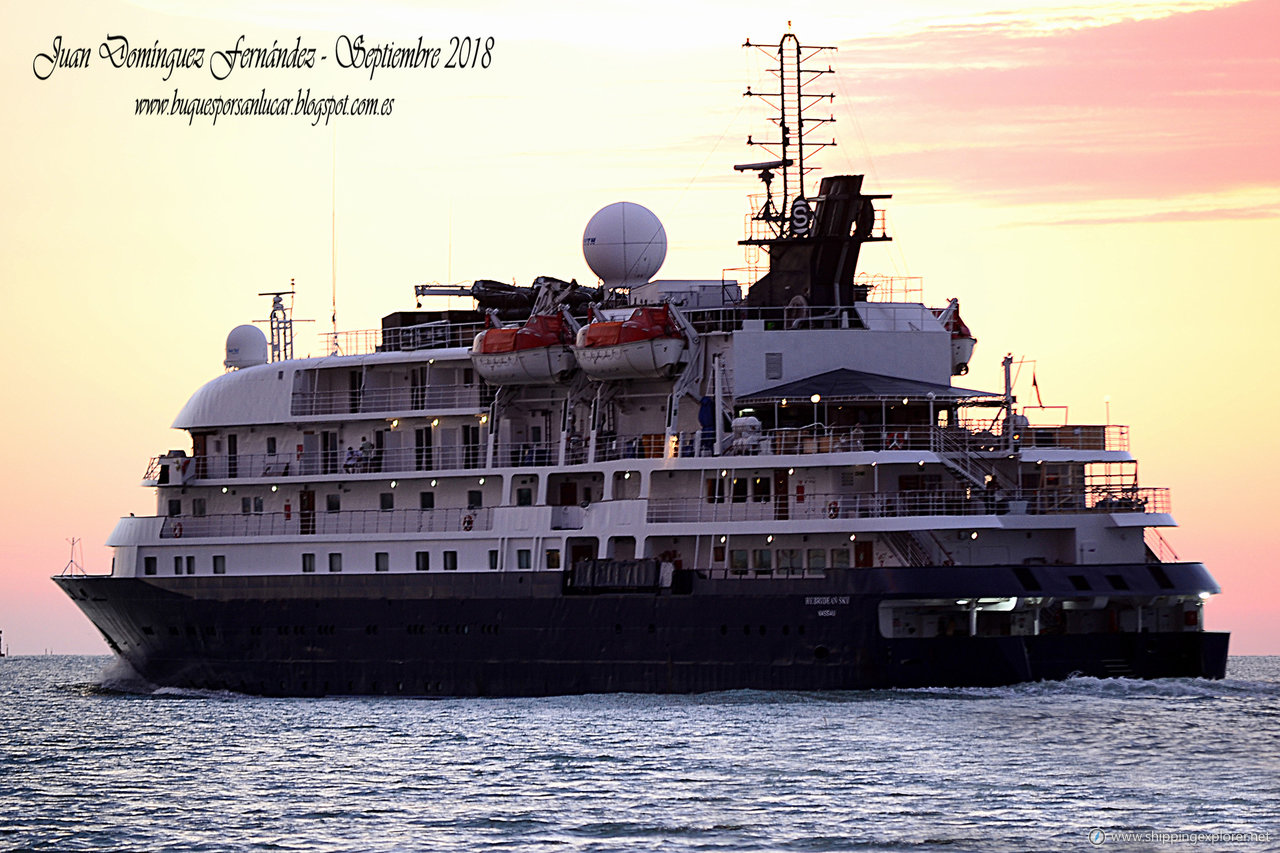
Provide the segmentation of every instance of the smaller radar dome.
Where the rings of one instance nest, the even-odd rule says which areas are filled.
[[[598,211],[587,224],[583,239],[583,254],[591,270],[602,280],[606,287],[632,287],[647,283],[660,268],[665,258],[667,244],[665,231],[660,221],[649,209],[632,202],[617,202]]]
[[[226,357],[224,361],[224,367],[236,369],[265,364],[268,359],[268,346],[266,338],[262,330],[254,325],[239,325],[229,333],[226,342]]]

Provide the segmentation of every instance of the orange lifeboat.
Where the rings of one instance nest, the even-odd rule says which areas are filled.
[[[575,350],[579,366],[589,377],[599,380],[609,380],[668,377],[673,374],[688,344],[668,304],[638,308],[624,321],[594,321],[579,329]]]
[[[496,385],[550,384],[568,377],[576,365],[572,344],[574,331],[562,314],[534,314],[520,327],[489,327],[475,336],[470,355],[475,368],[486,382]]]

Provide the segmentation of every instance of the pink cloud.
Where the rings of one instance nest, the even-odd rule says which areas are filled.
[[[1280,0],[1255,0],[1228,7],[1080,29],[1035,32],[1003,22],[934,26],[905,38],[880,38],[841,45],[840,61],[857,86],[850,96],[860,122],[880,138],[895,134],[889,154],[877,157],[879,169],[929,184],[1015,203],[1110,198],[1158,198],[1280,184],[1280,54],[1272,43],[1280,25]]]

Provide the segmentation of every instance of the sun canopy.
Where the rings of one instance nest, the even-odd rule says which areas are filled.
[[[763,404],[779,402],[784,399],[792,402],[809,401],[815,393],[825,402],[873,402],[909,399],[923,400],[931,398],[940,402],[960,402],[967,405],[1004,405],[1003,394],[960,388],[941,384],[846,369],[838,369],[800,380],[768,388],[738,399],[737,404],[752,403]]]

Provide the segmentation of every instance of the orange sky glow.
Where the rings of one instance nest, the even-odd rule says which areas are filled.
[[[413,284],[488,278],[526,283],[539,274],[593,281],[580,252],[582,229],[594,211],[618,199],[644,203],[664,221],[670,246],[660,278],[713,278],[744,263],[739,240],[753,182],[730,167],[759,158],[743,141],[766,131],[766,109],[741,92],[768,79],[764,55],[740,48],[743,41],[776,42],[789,20],[803,42],[840,47],[831,58],[835,146],[817,156],[823,174],[866,173],[872,191],[893,193],[888,224],[896,241],[864,252],[863,270],[923,277],[926,302],[958,297],[979,345],[965,387],[1001,389],[1001,357],[1025,359],[1015,392],[1028,403],[1033,369],[1046,405],[1068,407],[1073,421],[1127,423],[1144,485],[1169,486],[1179,528],[1165,534],[1182,558],[1204,561],[1225,590],[1206,607],[1209,628],[1231,631],[1234,654],[1280,654],[1280,537],[1266,505],[1266,483],[1280,482],[1274,368],[1280,357],[1267,288],[1280,281],[1280,1],[1008,4],[1000,2],[806,3],[789,12],[762,2],[651,3],[619,9],[565,2],[442,5],[418,2],[231,4],[76,1],[12,6],[1,35],[6,116],[2,148],[0,298],[7,322],[0,504],[0,628],[13,653],[106,653],[94,628],[48,579],[68,562],[68,537],[82,538],[87,571],[106,572],[111,557],[102,543],[121,514],[155,514],[154,497],[138,485],[149,457],[191,442],[168,426],[193,390],[219,372],[229,329],[267,314],[262,292],[298,283],[299,355],[321,352],[316,333],[330,330],[331,279],[336,271],[339,328],[375,328],[384,314],[413,307]],[[229,48],[242,33],[254,45],[307,43],[330,55],[341,34],[401,45],[468,35],[496,39],[490,68],[423,72],[393,69],[239,69],[220,82],[205,69],[114,68],[96,52],[108,35],[122,33],[136,46]],[[297,90],[395,99],[391,116],[341,116],[315,127],[305,118],[135,116],[137,98],[256,96],[261,89],[291,97]],[[32,62],[58,38],[93,51],[87,68],[61,68],[38,80]]]

